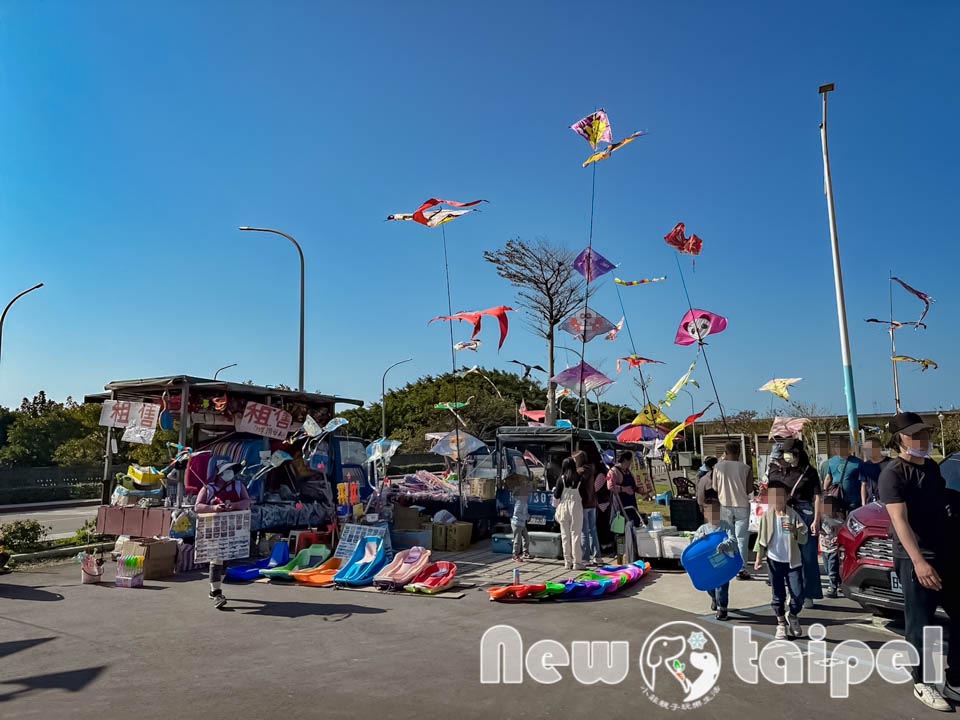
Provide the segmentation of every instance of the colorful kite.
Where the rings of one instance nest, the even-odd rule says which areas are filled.
[[[704,339],[711,334],[716,334],[725,330],[727,326],[727,319],[723,317],[710,312],[697,309],[692,309],[683,316],[675,338],[675,344],[685,346],[696,344],[703,344]]]
[[[927,294],[917,290],[909,285],[898,277],[892,277],[891,279],[897,282],[906,290],[924,303],[924,309],[917,323],[921,325],[930,308],[930,304],[936,300]]]
[[[667,234],[664,238],[668,245],[673,247],[682,253],[697,256],[701,254],[703,242],[701,238],[694,234],[687,238],[685,235],[685,223],[679,222],[671,232]]]
[[[584,361],[577,365],[567,369],[550,379],[551,382],[575,392],[580,392],[581,384],[585,393],[591,392],[598,388],[615,382]]]
[[[653,428],[672,424],[674,421],[664,414],[660,408],[650,403],[637,416],[630,425],[640,425]]]
[[[558,327],[562,330],[569,333],[582,342],[588,342],[598,336],[607,334],[617,328],[613,323],[587,307],[576,312],[563,321]]]
[[[625,317],[621,317],[620,321],[616,325],[616,326],[605,335],[605,340],[610,341],[616,340],[617,336],[622,330],[624,326],[625,321]]]
[[[620,149],[629,144],[639,137],[644,135],[644,132],[638,131],[623,139],[613,143],[604,149],[591,155],[581,166],[585,168],[591,164],[603,160],[608,159],[612,153]]]
[[[586,278],[588,283],[615,269],[617,266],[608,260],[590,247],[586,247],[575,259],[573,265],[574,269]]]
[[[791,437],[801,439],[804,425],[811,421],[807,418],[787,417],[776,416],[769,432],[768,436],[772,438],[786,438]]]
[[[508,334],[509,326],[508,318],[506,313],[515,311],[511,308],[506,306],[500,306],[480,311],[464,312],[458,313],[451,316],[439,316],[430,320],[428,325],[438,320],[449,321],[457,320],[473,324],[473,333],[471,339],[475,339],[480,332],[482,320],[482,316],[492,316],[498,318],[500,329],[500,337],[498,350],[501,348]]]
[[[671,389],[667,391],[663,403],[668,408],[677,397],[679,392],[688,384],[694,385],[695,387],[699,388],[697,381],[690,379],[697,363],[697,358],[690,365],[688,370],[675,384]]]
[[[453,348],[456,351],[470,350],[476,352],[478,351],[482,344],[482,340],[472,340],[460,342],[454,345]]]
[[[628,369],[638,368],[645,364],[664,364],[663,362],[650,359],[635,355],[630,355],[619,359],[618,358],[616,367],[619,374],[621,371],[621,364],[625,361],[628,365]]]
[[[510,360],[509,362],[514,364],[518,364],[524,368],[524,373],[521,379],[527,379],[530,375],[533,370],[536,370],[541,372],[546,373],[547,371],[539,365],[532,365],[524,363],[520,361],[514,360]]]
[[[480,200],[464,203],[432,198],[423,203],[414,213],[399,213],[387,216],[387,221],[413,221],[428,227],[437,227],[475,210],[447,210],[435,207],[439,205],[446,205],[457,208],[468,208],[488,201]]]
[[[604,109],[600,109],[570,126],[569,128],[588,141],[593,149],[596,150],[599,142],[612,143],[612,130],[608,116]]]
[[[614,278],[615,284],[626,287],[630,287],[659,282],[666,280],[666,275],[661,277],[632,281],[625,281],[618,278]]]
[[[466,402],[441,402],[434,405],[435,409],[447,410],[451,412],[458,421],[466,428],[466,423],[458,413],[457,411],[470,405],[470,401],[474,398],[470,397]]]
[[[792,385],[800,382],[803,378],[777,378],[771,380],[756,390],[760,393],[764,391],[769,392],[785,401],[789,401],[790,397],[788,388]]]
[[[545,419],[546,414],[546,410],[528,410],[524,400],[522,400],[519,410],[519,414],[533,421],[542,423]]]
[[[906,326],[912,326],[916,329],[922,328],[927,329],[926,324],[921,322],[906,322],[882,320],[874,318],[869,318],[865,322],[886,325],[891,331],[896,331]]]
[[[672,451],[675,439],[685,428],[693,424],[705,414],[714,403],[711,402],[704,410],[699,413],[687,417],[685,421],[672,429],[665,437],[663,441],[663,447],[665,448],[664,459],[668,464],[670,461],[668,451]]]
[[[430,451],[436,454],[457,460],[461,460],[470,454],[486,447],[485,443],[477,438],[463,431],[458,430],[454,430],[443,436]]]
[[[938,364],[932,360],[928,359],[917,359],[910,356],[900,355],[891,357],[893,362],[909,362],[921,365],[921,371],[925,371],[931,368],[938,369]]]

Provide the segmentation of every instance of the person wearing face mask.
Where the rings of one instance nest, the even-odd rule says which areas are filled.
[[[805,608],[813,608],[815,600],[823,599],[818,552],[817,537],[821,523],[821,513],[820,500],[822,492],[820,477],[816,470],[810,466],[809,458],[800,439],[788,438],[781,442],[781,461],[771,463],[768,472],[768,483],[778,483],[789,489],[788,503],[799,515],[807,526],[810,541],[801,546],[803,590],[803,603]]]
[[[230,512],[249,509],[251,503],[246,486],[235,477],[243,469],[241,464],[228,461],[222,461],[217,464],[216,477],[201,489],[194,510],[199,514]],[[221,585],[224,575],[224,561],[211,561],[209,567],[209,576],[210,588],[209,597],[217,609],[223,608],[227,601],[222,592]]]
[[[952,711],[947,699],[960,701],[960,642],[949,643],[945,686],[941,689],[923,680],[923,627],[934,625],[937,606],[941,605],[949,618],[949,637],[960,638],[960,587],[952,558],[953,550],[947,508],[950,498],[938,464],[930,458],[931,429],[917,413],[898,413],[887,426],[893,437],[893,445],[900,454],[882,469],[879,479],[880,502],[885,504],[893,526],[893,559],[903,594],[905,622],[905,638],[916,648],[921,662],[911,667],[915,697],[933,710]]]
[[[863,455],[864,463],[861,470],[863,476],[866,495],[865,503],[877,501],[879,497],[878,494],[879,476],[884,466],[892,460],[884,456],[880,437],[870,436],[865,439],[863,446]]]

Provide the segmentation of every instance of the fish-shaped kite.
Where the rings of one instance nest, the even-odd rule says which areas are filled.
[[[618,267],[591,247],[587,247],[574,259],[573,266],[575,270],[585,277],[588,283],[592,282],[596,279]]]
[[[936,300],[927,294],[917,290],[909,285],[898,277],[892,277],[891,280],[897,282],[906,290],[924,303],[924,309],[918,321],[917,322],[918,326],[922,324],[924,319],[930,308],[930,304]]]
[[[437,207],[439,205],[446,205],[456,208],[468,208],[488,201],[484,200],[472,201],[465,203],[432,198],[426,201],[413,213],[398,213],[390,215],[385,219],[389,221],[413,221],[428,227],[437,227],[475,210],[448,210]]]
[[[482,316],[489,316],[496,317],[499,323],[500,331],[499,350],[502,346],[508,334],[509,328],[509,322],[506,313],[515,311],[511,308],[506,306],[499,306],[480,311],[461,312],[450,316],[439,316],[430,320],[428,324],[432,323],[439,320],[448,321],[461,321],[473,324],[473,333],[471,339],[475,339],[480,332],[482,320]]]
[[[616,368],[618,373],[621,372],[621,364],[626,362],[628,366],[628,369],[639,368],[645,364],[665,364],[661,361],[658,361],[646,358],[636,355],[630,355],[619,359],[618,358]]]
[[[604,109],[600,109],[576,122],[569,128],[589,142],[592,148],[596,150],[599,142],[612,143],[612,131],[608,115]]]
[[[621,317],[620,321],[605,335],[605,340],[610,341],[616,340],[617,336],[622,330],[624,326],[625,321],[625,317]]]
[[[675,338],[675,344],[685,346],[696,344],[703,344],[703,340],[709,335],[719,333],[727,328],[727,319],[719,315],[704,310],[692,309],[683,316]]]
[[[615,382],[585,362],[582,362],[576,366],[570,367],[550,379],[551,382],[575,392],[580,392],[581,383],[585,394],[601,387]]]
[[[667,234],[664,238],[668,245],[673,247],[682,253],[697,256],[701,254],[703,243],[702,239],[693,233],[688,239],[685,235],[685,223],[679,222],[671,232]]]
[[[688,384],[694,385],[695,387],[699,388],[698,382],[690,378],[697,364],[697,358],[690,365],[687,372],[679,379],[671,389],[666,392],[665,397],[662,404],[668,408],[677,397],[679,392]]]
[[[919,359],[903,355],[892,356],[892,362],[909,362],[921,365],[921,371],[925,371],[931,368],[938,369],[938,365],[935,361],[928,359]]]
[[[785,401],[789,401],[790,397],[788,388],[792,385],[800,382],[803,378],[775,378],[766,383],[757,390],[759,392],[764,391],[769,392]]]
[[[586,168],[590,164],[603,160],[608,159],[612,153],[624,147],[645,134],[644,132],[638,131],[619,141],[613,143],[609,145],[604,149],[597,152],[592,155],[583,163],[582,167]]]
[[[541,372],[546,373],[547,371],[539,365],[532,365],[524,363],[520,361],[515,360],[511,360],[508,362],[522,366],[524,369],[524,373],[521,379],[527,379],[530,375],[533,370],[537,370]]]
[[[676,438],[685,428],[691,425],[701,418],[714,403],[711,402],[704,410],[699,413],[687,417],[684,422],[675,427],[664,437],[663,446],[665,449],[664,458],[668,463],[670,462],[668,452],[673,450],[673,446]]]
[[[476,352],[478,351],[482,344],[482,340],[470,340],[456,343],[452,348],[456,351],[470,350]]]
[[[630,287],[659,282],[666,280],[667,276],[659,277],[634,281],[625,281],[618,278],[614,278],[615,284],[626,287]]]
[[[920,322],[905,322],[884,320],[873,318],[868,318],[865,322],[887,325],[891,331],[895,331],[907,326],[912,326],[916,329],[922,328],[927,329],[926,323]]]
[[[600,335],[604,335],[616,329],[615,325],[609,320],[587,307],[576,312],[567,318],[559,325],[560,329],[571,334],[583,342],[588,342]]]

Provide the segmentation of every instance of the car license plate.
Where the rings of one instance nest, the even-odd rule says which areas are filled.
[[[898,575],[896,571],[891,571],[890,574],[891,591],[902,594],[903,591],[900,582]]]
[[[546,525],[546,519],[541,516],[531,516],[528,521],[530,525]]]

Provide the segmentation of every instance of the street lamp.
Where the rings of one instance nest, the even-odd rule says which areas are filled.
[[[409,358],[397,362],[387,368],[384,372],[382,378],[382,394],[381,398],[382,416],[382,437],[387,438],[386,410],[385,403],[385,382],[388,372],[399,365],[412,361],[414,358]]]
[[[279,235],[289,240],[296,248],[299,255],[300,265],[300,332],[299,355],[299,366],[298,389],[300,392],[304,392],[304,350],[305,328],[305,263],[302,249],[298,242],[291,236],[278,230],[266,228],[256,228],[243,226],[238,229],[242,231],[264,232]]]
[[[18,294],[8,303],[0,317],[0,347],[2,347],[2,331],[5,318],[12,305],[19,299],[25,295],[44,286],[44,283],[40,283]]]
[[[237,362],[229,365],[220,368],[216,371],[213,377],[213,380],[216,381],[218,374],[222,371],[237,366]]]
[[[937,416],[940,424],[941,434],[941,453],[944,459],[946,458],[945,445],[945,439],[943,423],[945,417],[943,413],[939,412]]]

